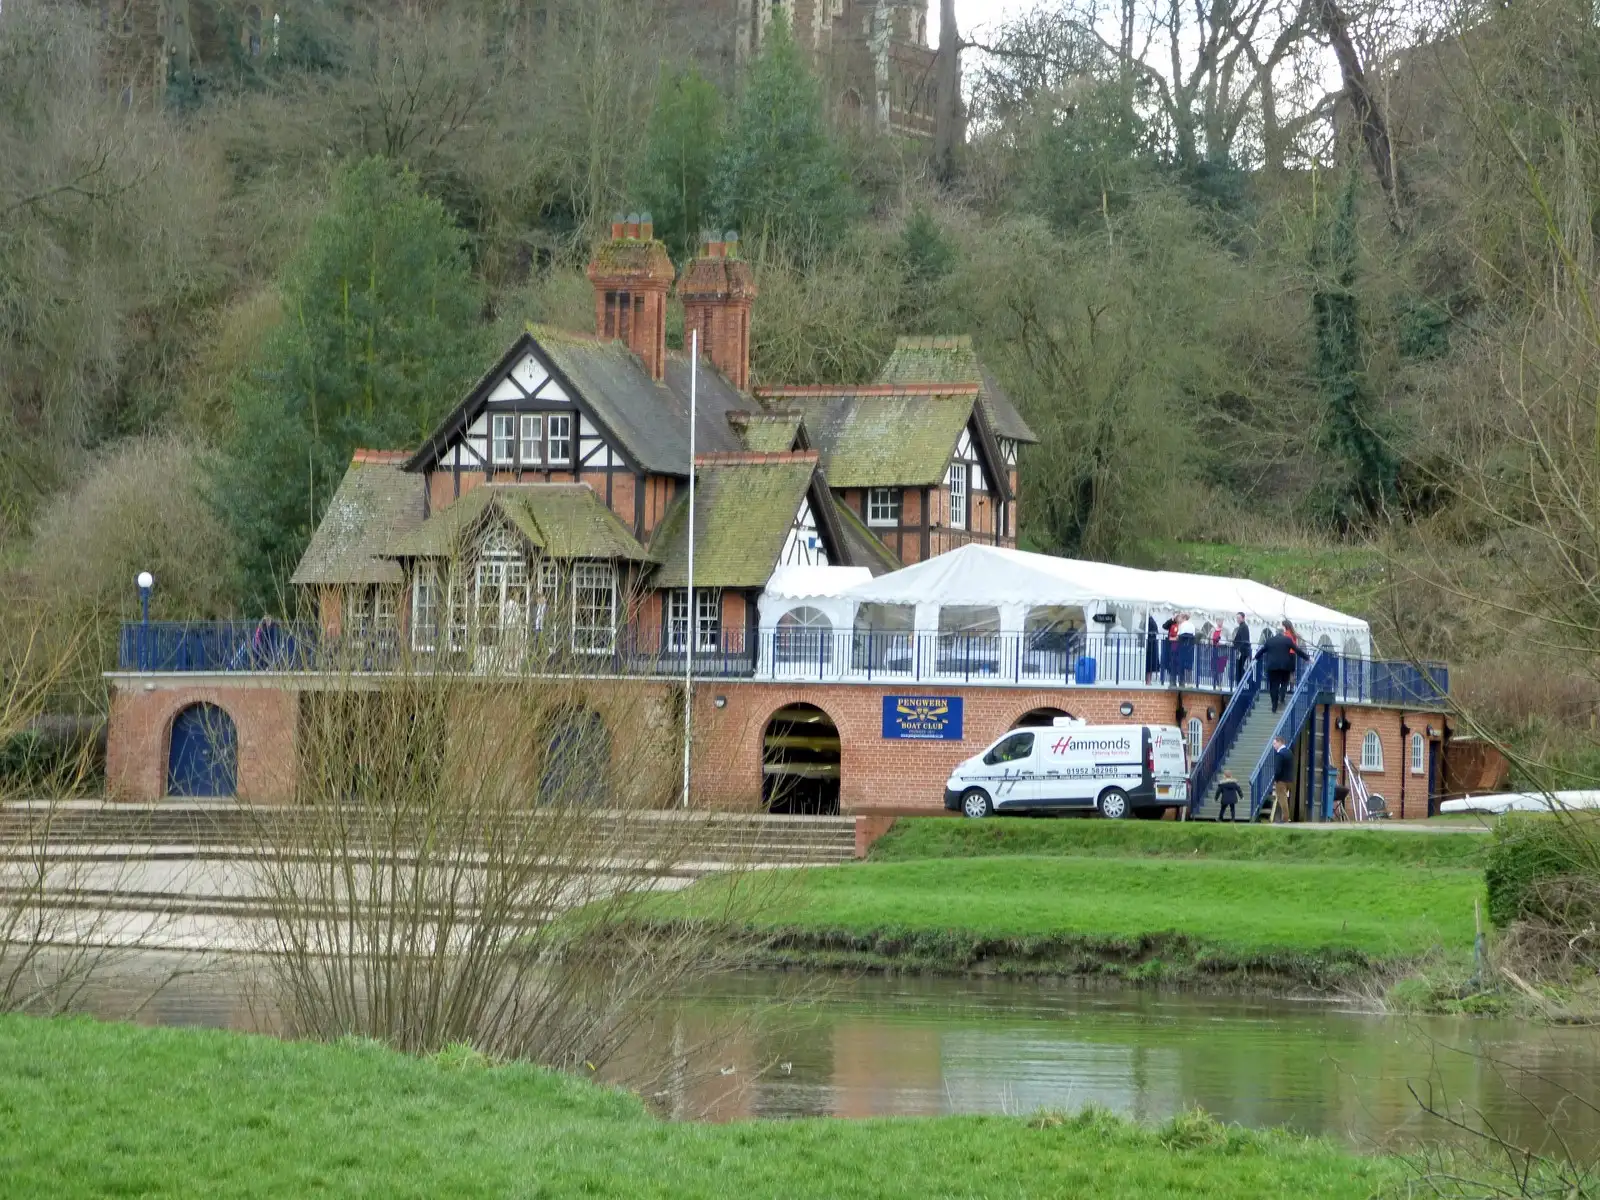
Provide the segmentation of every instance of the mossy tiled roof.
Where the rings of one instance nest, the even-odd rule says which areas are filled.
[[[765,585],[777,564],[787,536],[814,476],[817,463],[815,454],[773,455],[768,460],[702,464],[697,472],[695,503],[695,587],[732,588],[758,588]],[[662,566],[648,581],[659,588],[687,586],[688,550],[687,489],[672,504],[651,541],[651,551]]]
[[[895,391],[888,394],[784,395],[781,402],[802,412],[807,433],[820,455],[830,486],[837,488],[934,485],[941,481],[960,434],[973,414],[973,394],[945,395]]]
[[[400,583],[403,577],[399,565],[385,556],[387,545],[397,535],[405,535],[424,524],[424,477],[402,471],[397,460],[404,455],[380,455],[358,450],[290,580],[297,585],[326,585]]]
[[[491,510],[499,513],[542,553],[558,558],[592,558],[648,561],[651,556],[586,484],[487,484],[472,489],[412,531],[390,541],[386,553],[395,558],[435,558],[455,556]]]
[[[895,349],[879,374],[879,382],[890,384],[974,383],[979,385],[979,402],[996,436],[1031,443],[1039,440],[993,377],[978,360],[969,336],[898,337]]]
[[[802,417],[796,412],[750,413],[741,412],[728,414],[728,422],[740,436],[746,449],[756,452],[782,453],[794,449],[801,430]]]
[[[866,567],[876,576],[900,569],[904,565],[896,556],[847,504],[836,504],[835,509],[839,519],[843,538],[850,552],[851,565]]]

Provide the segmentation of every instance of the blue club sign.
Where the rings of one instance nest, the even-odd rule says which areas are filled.
[[[882,713],[882,736],[886,739],[935,740],[961,740],[963,736],[963,701],[961,697],[915,696],[884,696]]]

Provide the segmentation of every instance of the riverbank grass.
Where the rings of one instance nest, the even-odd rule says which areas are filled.
[[[978,821],[944,818],[902,818],[872,846],[870,857],[875,862],[1002,856],[1213,858],[1273,862],[1311,862],[1469,868],[1479,866],[1489,843],[1482,817],[1473,817],[1442,833],[1387,829],[1381,821],[1329,829],[1282,825],[1163,821],[1159,822],[1007,818]]]
[[[320,1046],[214,1031],[152,1029],[87,1021],[0,1017],[0,1177],[6,1197],[68,1198],[111,1195],[240,1197],[333,1196],[917,1197],[1252,1197],[1365,1198],[1399,1181],[1401,1170],[1391,1159],[1357,1157],[1323,1141],[1222,1127],[1202,1118],[1182,1117],[1158,1129],[1144,1129],[1098,1112],[1072,1117],[753,1121],[716,1125],[660,1122],[634,1098],[581,1080],[520,1066],[493,1067],[469,1052],[413,1059],[365,1042]]]
[[[1474,901],[1483,895],[1481,872],[1463,868],[1398,866],[1366,862],[1282,862],[1200,858],[1040,857],[1015,855],[856,864],[801,870],[783,880],[785,905],[762,918],[770,937],[768,960],[775,965],[894,967],[926,971],[1115,976],[1127,981],[1223,984],[1273,990],[1306,987],[1330,991],[1368,988],[1374,976],[1420,962],[1465,960],[1472,950]],[[718,911],[726,882],[711,877],[662,902],[662,912],[704,916]]]

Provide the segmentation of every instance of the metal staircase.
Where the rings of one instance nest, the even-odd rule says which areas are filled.
[[[1190,819],[1213,820],[1217,818],[1216,784],[1225,768],[1241,785],[1240,819],[1254,821],[1260,816],[1271,795],[1273,771],[1269,747],[1276,736],[1293,746],[1325,695],[1335,687],[1338,670],[1337,655],[1321,651],[1299,675],[1282,708],[1274,714],[1265,698],[1264,673],[1255,661],[1232,696],[1206,748],[1190,773]]]
[[[1272,712],[1264,692],[1260,689],[1251,699],[1249,710],[1239,723],[1233,745],[1217,764],[1203,794],[1192,792],[1200,798],[1191,805],[1190,819],[1217,820],[1219,808],[1216,798],[1216,787],[1224,770],[1230,771],[1242,789],[1236,817],[1241,820],[1247,820],[1252,809],[1249,789],[1252,772],[1267,753],[1280,715]]]

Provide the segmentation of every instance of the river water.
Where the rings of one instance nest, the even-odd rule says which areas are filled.
[[[685,1118],[918,1115],[1074,1111],[1092,1103],[1153,1122],[1193,1106],[1246,1126],[1284,1126],[1343,1139],[1359,1148],[1398,1147],[1460,1135],[1423,1111],[1418,1095],[1460,1112],[1462,1105],[1525,1144],[1540,1145],[1557,1129],[1585,1146],[1600,1144],[1600,1032],[1487,1019],[1383,1017],[1314,1003],[1081,987],[1056,982],[828,976],[754,972],[727,976],[667,1002],[606,1075],[636,1084],[664,1114]],[[241,972],[205,970],[179,976],[146,1001],[135,1019],[154,1023],[270,1030],[274,1020],[250,995]],[[180,955],[140,954],[95,987],[89,1005],[102,1016],[123,1017],[182,963]]]

